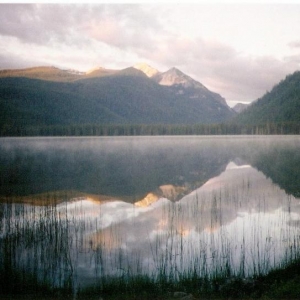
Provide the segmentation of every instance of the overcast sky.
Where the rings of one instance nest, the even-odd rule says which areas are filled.
[[[17,68],[45,65],[86,71],[99,66],[107,68],[119,69],[128,67],[140,62],[145,62],[161,71],[176,67],[200,82],[213,91],[220,93],[227,101],[250,102],[260,97],[288,74],[300,69],[300,3],[288,4],[253,4],[249,3],[237,4],[182,4],[137,3],[133,4],[40,4],[0,4],[0,69]]]

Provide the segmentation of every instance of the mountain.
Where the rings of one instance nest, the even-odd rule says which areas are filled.
[[[126,76],[137,77],[148,78],[148,77],[144,72],[133,67],[129,67],[118,71],[113,74],[110,75],[112,76]]]
[[[173,68],[163,73],[159,73],[153,76],[154,80],[161,85],[166,86],[173,87],[175,93],[178,94],[184,95],[191,99],[198,99],[201,101],[205,102],[208,100],[218,101],[220,103],[225,106],[227,106],[225,99],[218,94],[210,91],[204,85],[185,74],[177,68]]]
[[[276,123],[277,122],[295,122],[299,124],[300,120],[300,72],[298,71],[288,76],[274,87],[271,91],[266,93],[263,97],[258,99],[247,108],[247,109],[236,116],[232,121],[242,124],[249,124],[253,125],[262,124],[270,122]]]
[[[246,109],[249,105],[250,104],[238,103],[232,108],[236,113],[240,113]]]
[[[221,96],[210,91],[198,82],[176,69],[172,69],[164,73],[156,72],[144,66],[141,71],[134,66],[121,70],[113,70],[98,68],[86,73],[82,73],[71,70],[62,70],[52,67],[41,67],[18,70],[6,70],[0,71],[0,128],[48,125],[108,124],[181,124],[214,123],[222,122],[231,118],[235,114],[227,105]],[[174,84],[170,85],[161,84],[169,74],[174,75]]]
[[[179,85],[186,88],[193,87],[195,88],[206,89],[203,85],[182,72],[178,69],[174,67],[167,71],[162,73],[157,74],[154,79],[161,85],[170,86]]]
[[[106,69],[107,68],[98,67],[93,69],[85,73],[85,77],[89,78],[94,77],[103,77],[112,75],[118,72],[118,70]]]
[[[80,79],[86,74],[84,73],[73,70],[62,70],[58,68],[54,67],[42,66],[41,67],[37,67],[29,68],[24,69],[0,70],[0,78],[15,77],[24,77],[28,78],[45,80],[52,81],[64,82],[68,82]]]
[[[160,73],[158,70],[152,67],[145,63],[139,63],[135,65],[134,64],[134,68],[135,68],[141,71],[147,75],[147,76],[151,78],[152,77],[157,74]]]

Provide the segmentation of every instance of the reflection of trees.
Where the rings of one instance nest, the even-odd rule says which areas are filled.
[[[260,151],[255,152],[246,156],[246,160],[254,167],[261,171],[275,183],[285,190],[289,194],[291,194],[296,197],[300,197],[300,156],[298,138],[294,137],[289,140],[280,140],[270,144],[265,147],[260,147]]]
[[[271,178],[273,182],[277,184],[281,187],[288,193],[293,195],[296,197],[300,197],[300,184],[299,186],[300,178],[300,154],[299,149],[290,149],[274,150],[267,153],[263,154],[259,157],[255,163],[255,166],[260,170],[267,176]]]
[[[278,225],[284,232],[285,224],[299,226],[299,220],[287,222],[286,216],[277,215],[276,211],[292,211],[297,204],[296,200],[289,196],[262,173],[248,165],[239,166],[231,162],[219,176],[212,178],[203,185],[175,203],[165,199],[161,199],[147,208],[136,207],[136,217],[124,219],[100,229],[88,236],[87,245],[92,245],[94,251],[102,249],[102,254],[109,253],[118,253],[119,249],[126,249],[128,257],[126,263],[130,266],[134,266],[138,256],[141,267],[150,269],[158,263],[166,264],[170,270],[179,270],[192,265],[192,261],[199,265],[208,263],[207,259],[216,258],[215,264],[219,264],[223,255],[234,254],[233,260],[239,259],[239,254],[245,260],[251,261],[252,255],[260,243],[260,255],[269,251],[269,247],[273,247],[273,240],[278,232],[274,228]],[[247,257],[245,257],[245,247],[256,247],[247,249]],[[276,215],[271,224],[268,222]],[[245,239],[241,238],[241,234],[245,234]],[[264,239],[264,234],[267,234],[268,239]],[[235,240],[235,234],[240,237]],[[236,233],[231,231],[236,229]]]
[[[268,223],[268,215],[284,205],[291,208],[298,203],[292,197],[288,197],[283,190],[274,184],[260,172],[248,165],[237,165],[232,162],[227,165],[226,170],[219,175],[210,179],[203,185],[184,197],[179,201],[174,203],[165,199],[161,199],[147,208],[139,207],[120,201],[106,203],[99,205],[89,200],[83,200],[78,202],[59,205],[53,210],[31,206],[23,206],[38,212],[32,215],[40,216],[40,222],[50,235],[54,235],[57,231],[56,227],[48,231],[48,225],[55,226],[64,231],[60,235],[59,245],[68,244],[62,249],[67,251],[65,256],[66,260],[67,272],[70,270],[68,263],[72,262],[72,270],[80,283],[86,282],[96,276],[94,272],[99,271],[99,275],[108,274],[121,274],[127,270],[133,274],[140,274],[147,271],[151,273],[162,268],[173,275],[184,270],[196,270],[201,274],[207,275],[209,271],[209,264],[212,268],[224,266],[224,260],[233,264],[235,259],[239,268],[239,254],[244,262],[246,258],[251,261],[257,258],[243,251],[250,245],[252,250],[257,248],[258,242],[261,242],[260,254],[265,253],[271,244],[261,235],[261,227],[265,227],[267,237],[275,238],[274,224],[283,230],[288,218],[275,217],[275,223]],[[37,231],[36,245],[34,249],[38,249],[45,238],[40,239],[42,232]],[[47,272],[48,260],[41,261],[41,265]],[[30,255],[35,253],[28,251],[28,262],[36,261]],[[237,224],[241,219],[243,230],[237,238],[240,229]],[[287,225],[298,226],[297,222],[293,220]],[[245,236],[246,243],[241,237],[242,232]],[[229,223],[235,225],[230,229]],[[254,223],[255,219],[262,223]],[[47,250],[45,244],[42,249]],[[28,224],[23,221],[19,224]],[[205,269],[202,274],[202,265]],[[52,242],[47,239],[47,243]]]
[[[198,187],[210,178],[219,174],[225,167],[230,157],[230,153],[227,148],[214,146],[215,142],[207,140],[200,141],[196,138],[143,138],[137,139],[133,138],[91,139],[59,139],[43,140],[35,139],[19,141],[6,142],[10,147],[1,146],[0,165],[0,193],[5,196],[16,195],[28,195],[59,190],[74,190],[94,194],[107,195],[133,202],[141,199],[152,191],[156,191],[160,186],[169,185],[179,186],[185,189],[192,190]]]
[[[44,139],[2,140],[0,155],[0,194],[5,196],[14,195],[28,195],[54,191],[73,190],[95,195],[106,195],[130,202],[135,202],[144,198],[149,193],[177,201],[190,192],[198,188],[211,178],[220,174],[230,160],[239,164],[248,163],[260,170],[288,192],[295,196],[299,196],[300,163],[299,144],[297,137],[237,137],[156,137],[93,139],[95,138],[53,139]],[[171,197],[166,190],[162,191],[161,186],[173,186],[176,193]],[[235,158],[242,158],[241,163]]]
[[[186,236],[193,232],[201,233],[203,231],[212,232],[217,230],[222,226],[229,224],[242,214],[261,213],[267,213],[272,212],[281,207],[291,206],[295,205],[295,201],[287,196],[283,190],[273,184],[264,174],[249,166],[243,166],[239,167],[233,163],[230,163],[225,171],[218,176],[210,180],[204,185],[175,203],[167,202],[158,205],[154,204],[147,210],[136,218],[123,221],[118,228],[119,236],[125,237],[129,235],[136,237],[129,242],[132,246],[141,242],[145,236],[150,236],[152,231],[157,234],[171,231],[175,236]],[[96,241],[101,242],[104,236],[110,235],[111,229],[109,227],[98,232],[92,239],[94,246]],[[137,210],[145,208],[137,208]]]

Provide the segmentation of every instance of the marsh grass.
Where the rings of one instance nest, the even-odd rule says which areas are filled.
[[[80,217],[71,214],[68,207],[68,194],[62,200],[60,195],[50,194],[49,198],[58,197],[54,202],[61,203],[60,210],[57,205],[40,206],[9,202],[0,204],[0,284],[2,294],[18,294],[31,293],[78,297],[85,295],[91,297],[98,295],[112,299],[120,296],[139,299],[168,297],[178,290],[196,295],[222,297],[254,297],[281,295],[292,286],[299,282],[299,235],[291,235],[291,228],[286,225],[287,219],[278,220],[282,226],[280,240],[284,241],[280,247],[285,249],[283,256],[279,256],[270,234],[262,235],[258,228],[243,229],[251,231],[251,241],[255,248],[247,249],[248,242],[243,236],[238,250],[234,250],[233,243],[224,225],[229,222],[223,212],[229,201],[233,201],[236,208],[241,207],[240,196],[247,200],[249,196],[249,184],[245,183],[242,190],[233,192],[226,190],[222,193],[213,193],[207,200],[197,194],[193,202],[165,205],[161,211],[161,218],[165,226],[155,238],[149,239],[150,255],[149,262],[145,265],[139,252],[130,252],[124,245],[126,237],[120,226],[113,224],[105,231],[95,220],[85,216],[85,212],[81,210]],[[89,266],[94,279],[83,283],[81,275],[82,264]],[[202,233],[199,240],[188,239],[189,234],[194,234],[194,230]],[[97,232],[97,238],[93,241],[85,236],[87,232]],[[260,198],[257,204],[264,206],[264,197]],[[257,221],[265,216],[257,213]],[[282,280],[289,273],[289,281]],[[193,230],[189,223],[190,219],[193,223]],[[101,216],[101,205],[98,214]],[[278,265],[281,269],[275,270]]]

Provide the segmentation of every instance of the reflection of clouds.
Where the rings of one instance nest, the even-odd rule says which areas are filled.
[[[274,185],[270,179],[268,179],[261,173],[247,165],[243,166],[237,166],[231,162],[223,173],[219,176],[211,179],[203,185],[203,186],[193,193],[193,197],[208,199],[205,193],[209,192],[214,193],[214,198],[216,202],[216,208],[221,208],[223,218],[224,216],[224,208],[228,211],[228,207],[237,212],[257,212],[262,211],[269,212],[288,203],[286,203],[281,200],[287,198],[286,193],[277,186]],[[183,198],[183,202],[190,201],[191,194]],[[206,200],[204,205],[210,207],[210,202]]]
[[[289,226],[298,227],[300,227],[300,220],[289,220],[287,223]]]
[[[178,234],[183,237],[186,236],[188,236],[190,233],[190,229],[187,229],[180,227],[179,231],[178,229],[177,232]]]
[[[290,200],[284,208],[284,211],[288,212],[292,212],[297,214],[300,215],[300,200],[299,198],[295,198],[295,201],[292,201],[293,197],[291,196],[290,198],[291,202]]]
[[[11,185],[10,177],[20,182],[28,182],[26,195],[62,189],[67,190],[85,191],[85,193],[107,195],[113,198],[130,202],[134,202],[144,197],[152,191],[158,198],[165,197],[171,200],[172,192],[176,201],[211,177],[215,176],[224,168],[231,154],[228,150],[227,140],[198,137],[137,137],[61,138],[44,138],[4,139],[0,144],[1,152],[0,159],[4,166],[2,173],[4,182],[3,193],[9,193],[16,188]],[[217,141],[217,147],[213,146]],[[214,161],[216,155],[218,160]]]
[[[166,219],[161,219],[160,221],[159,219],[158,227],[157,225],[158,230],[163,230],[167,228],[168,222]]]
[[[182,200],[174,204],[170,203],[167,199],[162,198],[147,207],[134,207],[133,205],[119,201],[103,204],[101,207],[101,227],[107,227],[117,222],[122,224],[121,228],[122,236],[126,236],[126,232],[137,232],[136,227],[147,226],[147,232],[152,238],[156,234],[161,234],[170,231],[181,236],[186,236],[192,229],[200,234],[204,229],[208,232],[214,232],[223,226],[233,221],[242,213],[269,212],[279,208],[285,204],[290,205],[290,203],[285,203],[281,200],[286,198],[286,194],[261,173],[247,165],[238,166],[231,162],[220,176],[213,178],[201,187],[183,198]]]
[[[249,166],[240,166],[230,163],[225,171],[202,186],[175,203],[165,198],[161,198],[146,207],[139,207],[133,204],[118,201],[108,202],[100,204],[89,199],[56,205],[57,212],[70,220],[71,230],[78,230],[82,233],[75,236],[80,239],[74,243],[74,253],[79,250],[75,247],[79,242],[81,252],[73,257],[76,265],[80,266],[77,273],[79,282],[95,275],[90,268],[101,269],[102,274],[118,274],[128,269],[139,274],[143,272],[154,272],[163,265],[169,271],[181,272],[190,268],[206,265],[208,270],[216,265],[222,265],[225,256],[230,256],[232,267],[238,269],[243,256],[251,274],[259,259],[265,259],[270,267],[286,254],[286,247],[292,245],[294,236],[299,236],[299,202],[275,185],[260,172]]]
[[[120,227],[115,225],[116,226],[111,226],[102,230],[100,230],[88,237],[87,244],[88,245],[95,251],[99,246],[103,249],[111,251],[111,250],[121,248],[122,244],[122,236],[120,236],[120,231],[121,233]]]

